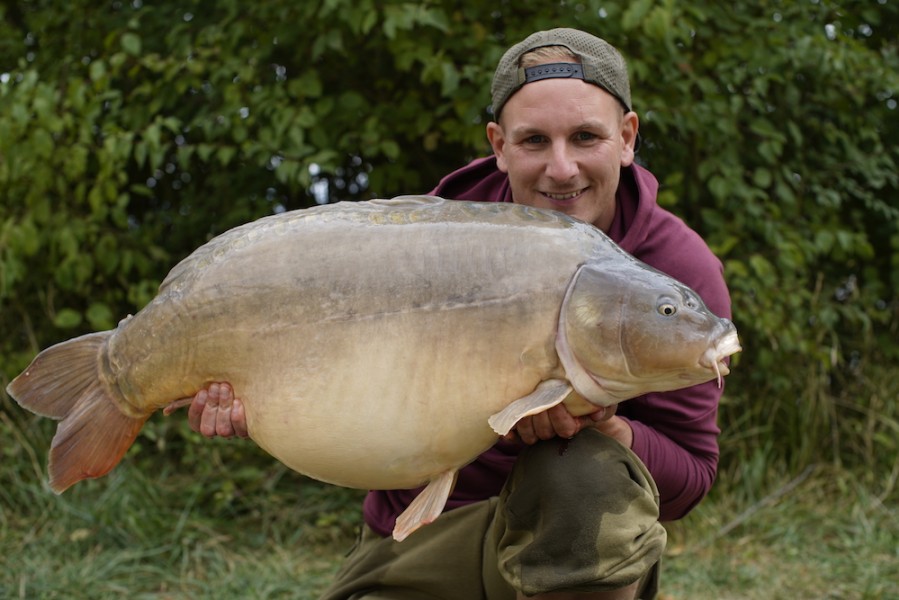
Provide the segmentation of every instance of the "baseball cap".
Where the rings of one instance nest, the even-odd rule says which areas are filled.
[[[631,96],[627,68],[623,57],[612,45],[593,35],[580,30],[568,28],[557,28],[534,33],[507,50],[501,59],[495,72],[491,89],[494,118],[498,119],[501,110],[510,97],[524,85],[531,82],[551,78],[577,78],[600,87],[618,99],[627,111],[631,111]],[[519,66],[521,56],[532,50],[547,46],[563,46],[580,58],[580,64],[567,62],[546,64],[525,68]]]

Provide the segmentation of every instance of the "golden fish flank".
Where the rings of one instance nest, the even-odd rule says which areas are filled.
[[[44,350],[7,390],[24,408],[60,420],[50,453],[50,483],[58,493],[84,478],[103,476],[117,464],[152,413],[216,381],[229,381],[244,403],[251,439],[290,468],[323,481],[360,488],[397,489],[429,484],[399,520],[394,534],[399,540],[439,515],[457,472],[523,417],[561,402],[579,414],[652,391],[666,391],[710,380],[728,372],[723,359],[740,349],[733,324],[710,313],[691,290],[630,257],[596,229],[557,213],[516,205],[449,201],[427,197],[333,204],[267,217],[224,233],[203,246],[172,269],[152,303],[114,329],[73,339]],[[656,310],[661,298],[678,298],[679,314],[662,319]]]

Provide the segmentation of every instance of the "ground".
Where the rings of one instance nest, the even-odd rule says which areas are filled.
[[[53,495],[43,482],[38,461],[30,473],[16,472],[15,486],[3,486],[0,514],[0,598],[118,598],[125,594],[132,598],[313,598],[325,586],[353,541],[362,493],[308,481],[274,465],[266,474],[268,485],[244,493],[227,484],[212,492],[190,475],[162,472],[149,474],[126,463],[102,480],[83,482],[62,496]],[[894,488],[871,489],[849,472],[821,467],[812,467],[752,497],[727,492],[728,481],[719,481],[713,494],[684,520],[668,525],[669,543],[663,562],[662,600],[782,599],[899,599],[899,526]],[[28,496],[28,509],[12,510]]]

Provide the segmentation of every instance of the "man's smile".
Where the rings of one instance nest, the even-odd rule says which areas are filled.
[[[554,202],[567,202],[578,197],[588,189],[586,187],[572,192],[561,193],[541,192],[542,195]]]

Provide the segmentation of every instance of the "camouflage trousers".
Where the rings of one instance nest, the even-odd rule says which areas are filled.
[[[610,591],[641,581],[639,598],[653,599],[657,592],[659,562],[666,542],[666,531],[658,521],[658,491],[643,463],[629,450],[611,438],[589,429],[569,441],[553,440],[530,446],[521,454],[500,496],[444,513],[437,521],[420,529],[400,544],[365,527],[356,545],[321,600],[397,600],[515,600],[517,590],[529,595],[553,591]]]

